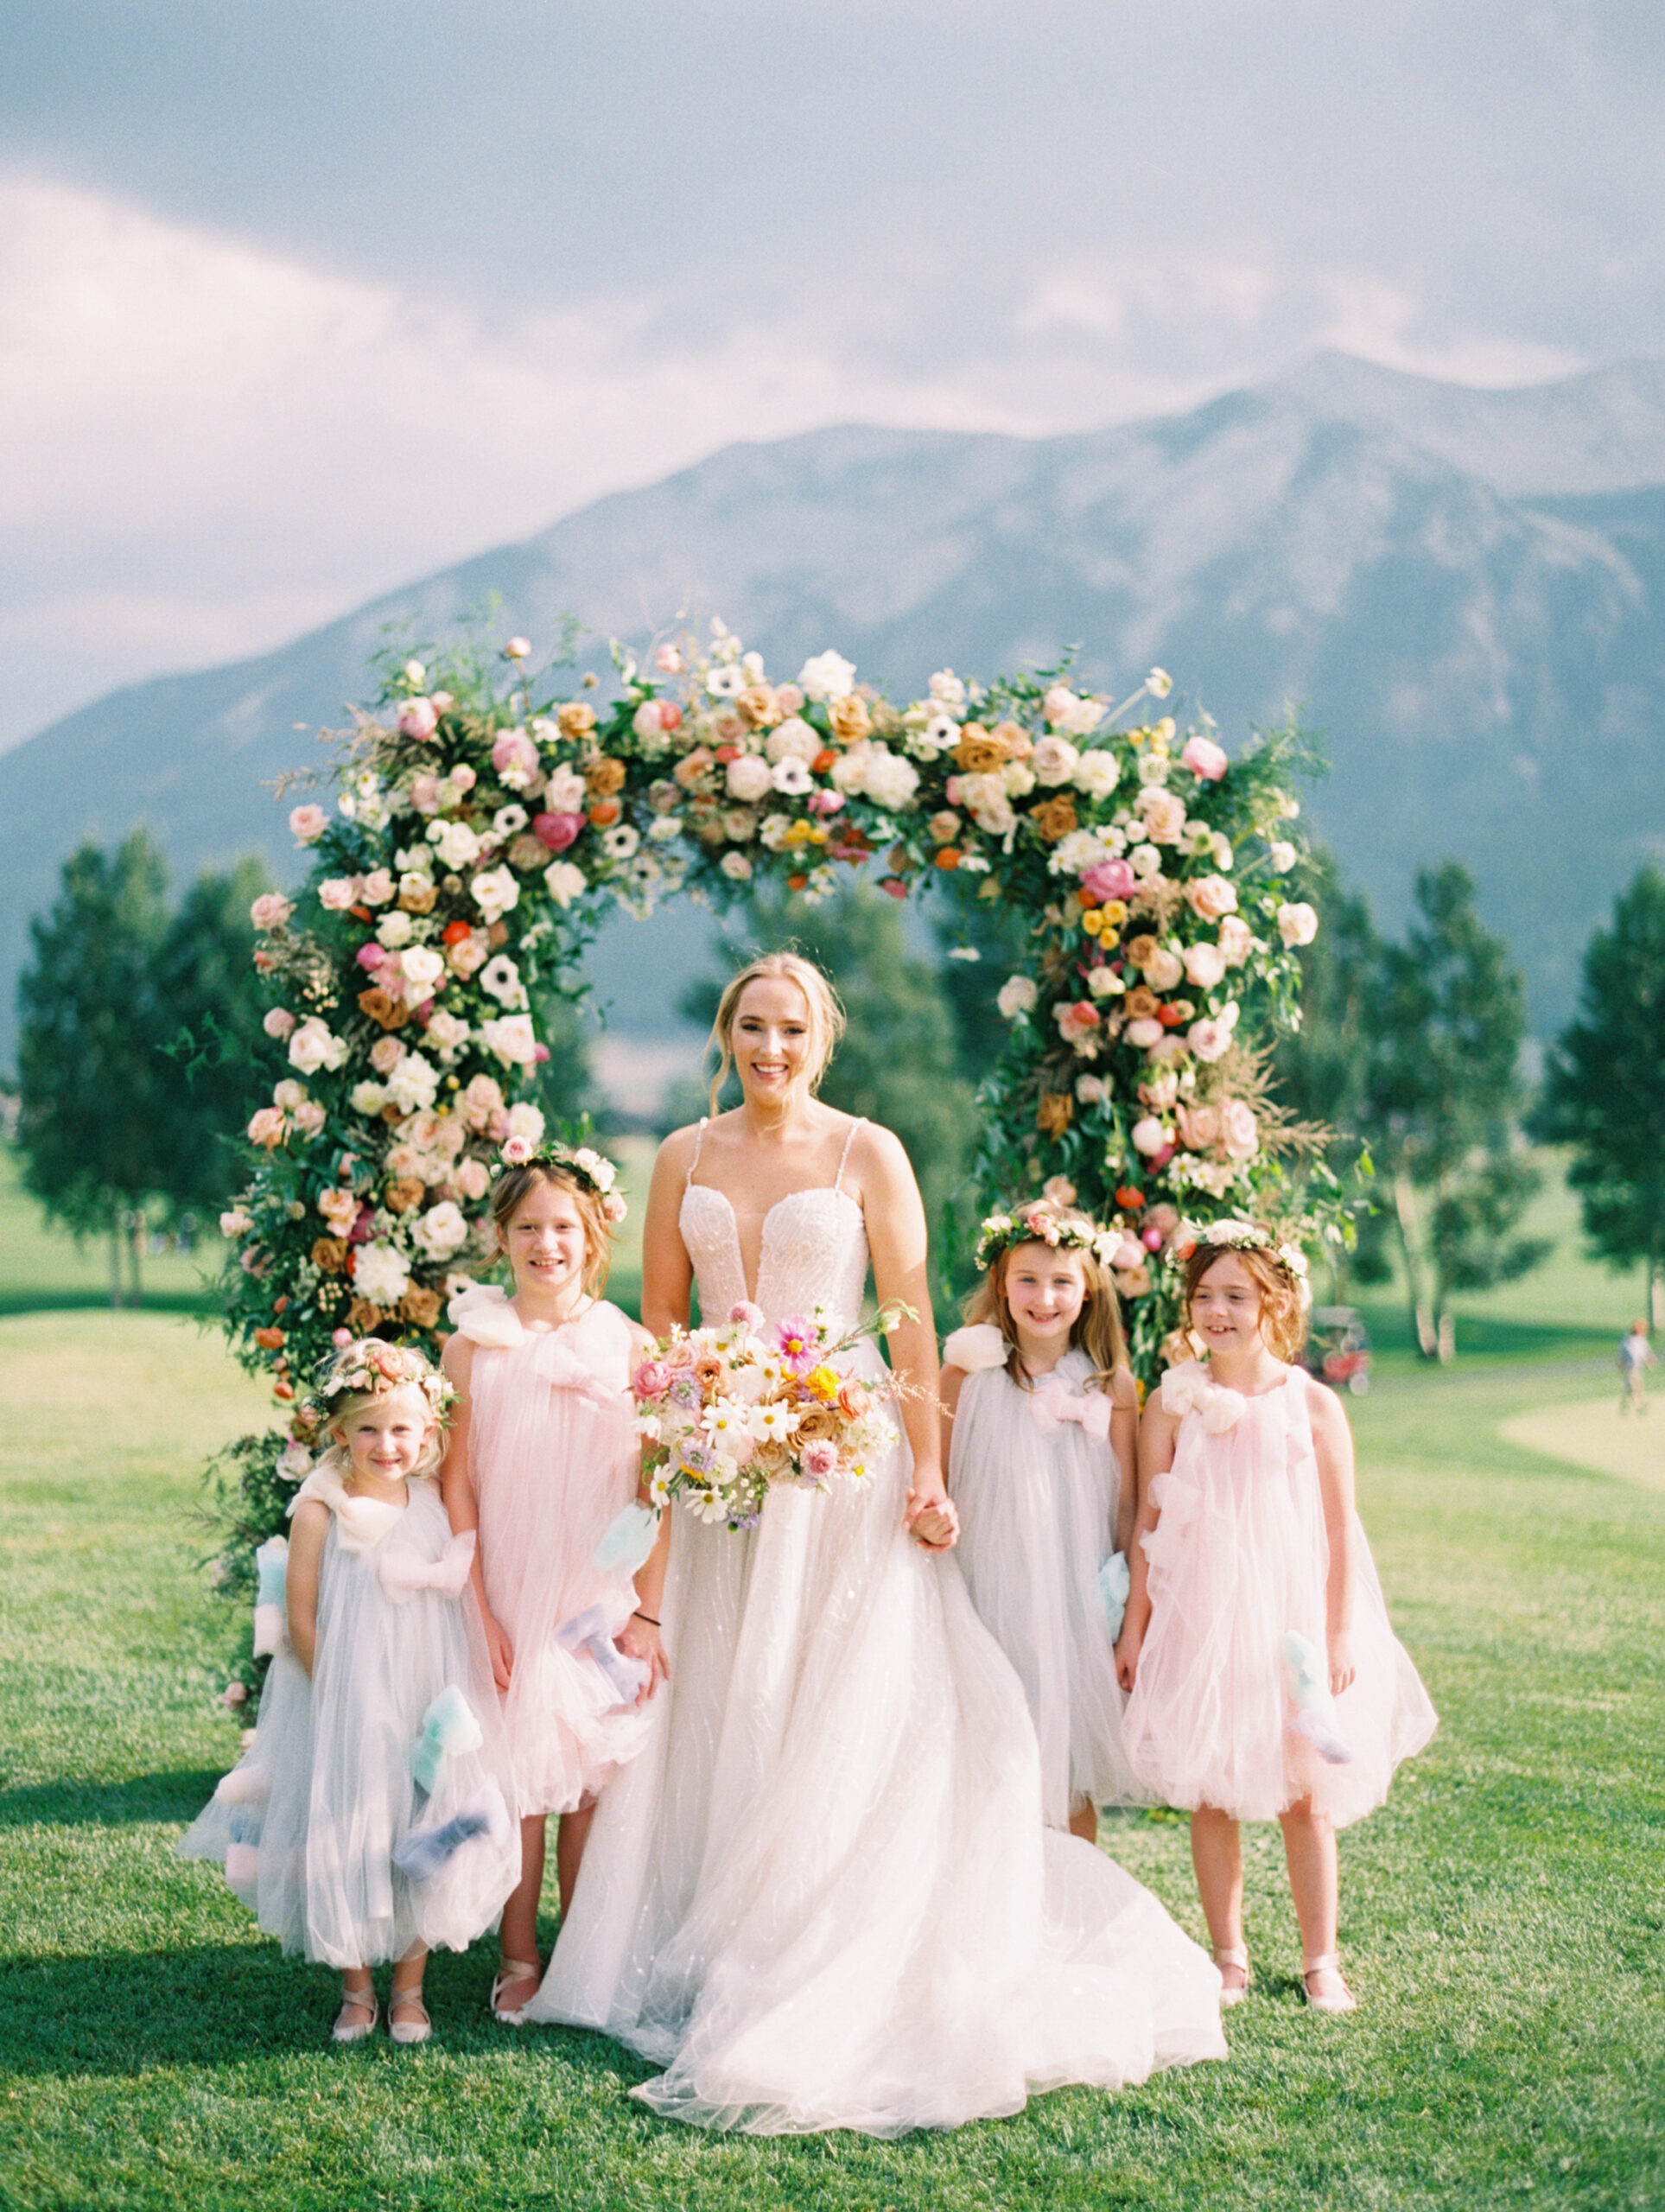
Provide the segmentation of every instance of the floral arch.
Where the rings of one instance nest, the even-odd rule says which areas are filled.
[[[221,1224],[232,1243],[226,1323],[240,1358],[270,1377],[290,1431],[236,1446],[238,1533],[254,1538],[279,1525],[288,1484],[309,1461],[303,1387],[340,1329],[394,1334],[437,1352],[448,1294],[491,1249],[482,1221],[490,1157],[511,1129],[541,1135],[540,1111],[520,1096],[543,1051],[530,1008],[541,997],[580,995],[583,952],[607,900],[639,912],[677,893],[721,904],[770,875],[813,899],[859,870],[901,899],[928,881],[969,902],[996,901],[1022,918],[1029,950],[999,992],[1009,1039],[982,1087],[975,1178],[985,1202],[1011,1201],[1060,1178],[1093,1215],[1122,1232],[1116,1270],[1137,1370],[1150,1381],[1175,1311],[1159,1259],[1183,1215],[1302,1211],[1301,1144],[1268,1096],[1262,1039],[1297,1020],[1298,949],[1318,928],[1312,907],[1287,893],[1302,853],[1293,829],[1296,733],[1255,738],[1232,760],[1206,725],[1183,732],[1160,709],[1172,686],[1158,669],[1120,707],[1072,689],[1058,671],[969,683],[945,671],[906,707],[878,696],[831,651],[780,683],[719,622],[708,640],[661,644],[644,663],[616,649],[617,698],[597,706],[594,677],[565,699],[531,670],[528,643],[384,662],[379,700],[343,735],[335,807],[297,804],[289,823],[315,861],[299,892],[256,902],[257,960],[274,997],[265,1024],[290,1066],[249,1128],[251,1179]],[[1306,1234],[1340,1235],[1333,1213],[1306,1206]]]

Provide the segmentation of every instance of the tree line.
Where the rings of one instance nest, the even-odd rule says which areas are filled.
[[[1334,1131],[1329,1161],[1358,1194],[1359,1244],[1346,1266],[1358,1283],[1386,1281],[1397,1260],[1419,1347],[1431,1359],[1452,1356],[1454,1297],[1519,1277],[1547,1253],[1521,1226],[1541,1179],[1528,1140],[1566,1145],[1591,1248],[1613,1267],[1644,1266],[1656,1301],[1665,1287],[1665,874],[1652,862],[1639,872],[1586,947],[1579,1011],[1551,1048],[1535,1096],[1521,1072],[1528,1023],[1523,984],[1505,944],[1479,919],[1471,877],[1455,861],[1420,872],[1404,934],[1384,938],[1363,900],[1321,856],[1305,891],[1325,923],[1305,953],[1301,1027],[1278,1044],[1273,1069],[1287,1111]],[[110,854],[86,844],[65,863],[58,900],[31,925],[32,957],[21,980],[17,1141],[26,1185],[64,1226],[110,1237],[112,1296],[137,1295],[143,1233],[216,1213],[240,1178],[236,1141],[283,1070],[280,1047],[266,1036],[248,909],[267,882],[257,861],[200,876],[170,908],[165,862],[141,830]],[[733,933],[749,944],[793,940],[831,972],[851,1014],[849,1033],[823,1088],[830,1103],[894,1127],[917,1162],[950,1280],[963,1274],[975,1201],[967,1183],[975,1085],[998,1053],[1004,1029],[994,996],[1021,948],[1014,922],[991,906],[939,925],[935,950],[894,901],[858,890],[823,908],[757,896]],[[543,1010],[560,1035],[543,1077],[546,1109],[569,1116],[592,1103],[583,1032],[565,1007]],[[682,1011],[709,1020],[722,979],[715,976],[687,995]],[[675,1118],[702,1109],[690,1089],[666,1103]]]

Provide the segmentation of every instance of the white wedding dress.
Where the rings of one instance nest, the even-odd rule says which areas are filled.
[[[528,2018],[601,2029],[664,2068],[634,2093],[662,2113],[696,2124],[768,2133],[847,2127],[885,2136],[1019,2111],[1031,2091],[1073,2082],[1118,2088],[1166,2065],[1224,2056],[1216,1969],[1149,1893],[1094,1847],[1043,1828],[1038,1747],[1019,1678],[976,1616],[953,1557],[925,1554],[903,1531],[908,1456],[899,1444],[861,1488],[772,1492],[756,1530],[736,1535],[677,1510],[662,1618],[672,1678],[655,1694],[656,1727],[646,1748],[604,1791],[568,1920]],[[765,1221],[756,1302],[773,1319],[823,1308],[841,1328],[858,1318],[868,1267],[861,1206],[835,1185],[790,1194]],[[705,1315],[721,1319],[747,1294],[734,1211],[724,1193],[690,1180],[679,1217]],[[884,1372],[876,1347],[864,1343],[853,1364],[870,1378]]]

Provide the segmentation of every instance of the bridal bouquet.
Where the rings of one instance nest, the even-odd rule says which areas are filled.
[[[782,1484],[824,1491],[837,1481],[860,1482],[896,1435],[873,1389],[832,1363],[861,1338],[892,1325],[903,1308],[886,1308],[870,1325],[830,1337],[820,1314],[768,1324],[759,1307],[745,1301],[733,1307],[725,1325],[672,1332],[632,1377],[645,1480],[656,1506],[678,1496],[702,1522],[722,1522],[735,1531],[755,1525],[770,1487]]]

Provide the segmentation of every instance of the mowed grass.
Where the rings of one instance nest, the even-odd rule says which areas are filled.
[[[178,1861],[171,1847],[236,1751],[237,1725],[215,1706],[225,1619],[197,1573],[196,1470],[208,1447],[261,1416],[264,1401],[208,1338],[166,1316],[80,1313],[0,1320],[0,2202],[22,2208],[1042,2208],[1657,2206],[1665,2202],[1665,1494],[1535,1456],[1497,1434],[1511,1414],[1609,1383],[1510,1366],[1397,1378],[1357,1404],[1364,1510],[1396,1621],[1441,1709],[1442,1729],[1380,1813],[1343,1838],[1343,1940],[1363,2010],[1344,2022],[1309,2014],[1298,2001],[1296,1939],[1274,1831],[1250,1830],[1249,1934],[1259,1974],[1252,1999],[1230,2017],[1230,2062],[1168,2075],[1118,2098],[1072,2089],[1037,2099],[1021,2117],[885,2145],[847,2134],[779,2140],[715,2138],[657,2120],[625,2094],[648,2069],[601,2037],[494,2027],[483,2011],[493,1946],[436,1960],[429,1980],[436,2037],[423,2050],[331,2049],[332,1978],[276,1954],[209,1867]],[[1108,1818],[1103,1841],[1199,1935],[1184,1821],[1165,1815]]]

